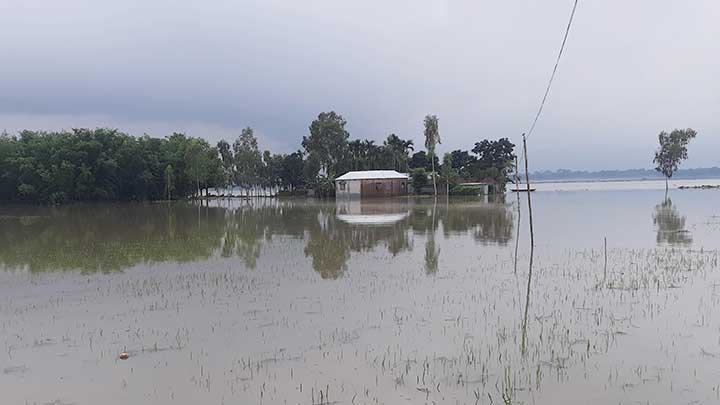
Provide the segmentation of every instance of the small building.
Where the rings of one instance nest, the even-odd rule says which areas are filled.
[[[335,179],[336,196],[339,198],[344,197],[386,197],[407,195],[408,189],[409,175],[392,170],[370,170],[368,171],[351,171]]]
[[[477,188],[479,192],[478,195],[485,195],[494,194],[499,192],[499,187],[497,183],[494,179],[490,178],[484,178],[480,179],[476,178],[470,178],[466,179],[461,179],[458,183],[459,186],[472,187]]]
[[[484,182],[465,182],[461,183],[458,183],[458,186],[466,187],[470,187],[477,188],[478,190],[478,195],[486,195],[491,194],[491,190],[493,186],[492,184]]]

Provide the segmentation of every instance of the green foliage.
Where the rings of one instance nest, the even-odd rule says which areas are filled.
[[[435,151],[436,145],[441,143],[439,132],[438,118],[434,115],[427,115],[424,120],[424,130],[425,144],[431,164],[434,194],[437,194],[435,160]]]
[[[22,131],[16,136],[0,133],[0,201],[17,201],[55,204],[74,201],[151,200],[181,198],[200,195],[210,187],[272,187],[285,191],[312,187],[321,196],[334,195],[334,177],[350,170],[395,170],[403,172],[413,171],[413,181],[416,189],[427,185],[431,174],[435,188],[437,168],[441,168],[442,182],[453,184],[457,178],[493,179],[503,188],[513,163],[513,144],[506,139],[477,142],[473,151],[477,157],[467,151],[457,150],[445,155],[441,166],[434,148],[440,141],[437,116],[429,115],[424,119],[426,151],[419,151],[410,156],[414,142],[390,133],[381,145],[372,140],[357,139],[348,142],[345,119],[333,111],[320,113],[309,127],[309,135],[303,138],[302,145],[305,150],[287,154],[261,153],[252,128],[245,128],[232,145],[223,140],[212,146],[206,140],[176,133],[161,139],[148,136],[134,137],[114,129],[103,128],[53,132]]]
[[[384,142],[383,146],[387,154],[392,159],[392,166],[396,171],[403,172],[407,171],[409,169],[408,165],[409,161],[409,152],[414,150],[413,141],[411,140],[403,140],[394,134],[390,134]]]
[[[234,155],[230,145],[227,141],[222,140],[217,143],[217,148],[222,164],[222,180],[219,184],[223,186],[227,186],[232,184],[234,179],[234,174],[235,164]]]
[[[335,195],[334,179],[326,176],[320,175],[315,178],[309,185],[314,191],[316,197],[326,198],[327,197],[334,197]]]
[[[131,136],[114,129],[98,128],[56,132],[22,131],[18,137],[0,136],[0,201],[20,201],[56,204],[71,201],[96,200],[143,200],[164,198],[167,192],[165,170],[169,164],[175,169],[174,189],[176,196],[186,197],[194,193],[201,187],[214,186],[213,169],[220,161],[214,148],[210,148],[206,141],[176,133],[164,139]]]
[[[284,156],[280,168],[280,177],[281,183],[285,188],[294,189],[302,187],[305,183],[305,178],[303,174],[304,164],[303,155],[301,151],[298,151]]]
[[[410,169],[420,168],[424,168],[428,172],[432,171],[433,164],[430,160],[427,153],[424,151],[420,151],[415,153],[414,153],[410,159],[409,164]],[[433,158],[435,167],[440,165],[438,157],[434,155]]]
[[[439,131],[439,121],[436,115],[427,115],[424,120],[424,128],[425,146],[428,151],[428,155],[434,155],[436,145],[441,143]]]
[[[502,138],[496,141],[484,140],[475,144],[475,146],[472,150],[472,152],[478,155],[477,164],[479,169],[481,170],[493,167],[498,168],[512,168],[514,163],[515,156],[513,152],[515,145],[510,142],[507,138]]]
[[[480,194],[484,191],[481,186],[471,185],[456,185],[451,187],[449,191],[449,195],[464,196],[476,196]]]
[[[347,151],[347,141],[349,134],[345,129],[346,121],[342,116],[332,111],[330,112],[323,112],[319,114],[317,119],[312,122],[309,128],[310,135],[303,138],[302,145],[305,149],[308,155],[316,161],[319,165],[319,170],[329,177],[334,178],[338,173]]]
[[[474,173],[478,167],[478,159],[467,151],[460,150],[456,150],[451,152],[451,165],[454,171],[461,177],[466,178],[473,177]]]
[[[669,134],[663,130],[658,136],[659,144],[659,148],[655,153],[653,161],[656,165],[656,170],[661,173],[667,178],[671,178],[678,168],[681,162],[688,158],[687,147],[690,140],[696,137],[697,133],[694,129],[689,128],[684,130],[675,129]]]
[[[235,184],[245,187],[249,187],[260,183],[261,169],[263,164],[261,155],[258,146],[257,140],[254,135],[252,128],[248,127],[242,130],[241,134],[234,143],[233,147],[235,162]]]
[[[449,194],[449,187],[457,183],[458,177],[457,171],[453,168],[452,163],[452,157],[451,153],[446,153],[443,158],[443,162],[441,170],[443,179],[443,181],[446,185],[446,189]]]
[[[415,192],[419,192],[423,187],[427,186],[429,182],[427,174],[424,168],[417,168],[410,171],[410,181],[413,188]]]

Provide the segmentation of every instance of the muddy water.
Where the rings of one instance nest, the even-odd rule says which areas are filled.
[[[445,404],[710,403],[720,399],[720,263],[720,193],[716,190],[673,190],[668,198],[658,190],[533,193],[536,245],[532,278],[528,270],[527,203],[522,195],[519,217],[513,194],[500,201],[425,199],[334,203],[306,201],[214,201],[201,204],[160,204],[76,205],[65,207],[0,207],[0,404],[197,404],[370,404],[427,403]],[[127,361],[117,358],[122,351],[129,354]],[[607,237],[607,263],[603,246]]]

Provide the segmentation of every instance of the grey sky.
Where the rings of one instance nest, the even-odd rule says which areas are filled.
[[[214,141],[234,138],[245,125],[254,127],[262,148],[285,153],[298,148],[311,120],[321,111],[336,110],[348,120],[351,138],[384,139],[391,131],[422,146],[422,118],[430,112],[439,115],[442,141],[439,152],[471,147],[479,139],[507,137],[516,142],[532,121],[557,53],[573,0],[455,1],[337,1],[262,0],[208,1],[2,0],[0,12],[0,130],[114,126],[135,134],[168,135],[173,129]],[[544,113],[529,143],[533,169],[587,169],[649,167],[659,130],[693,126],[700,134],[691,147],[687,167],[720,166],[720,2],[716,0],[580,0],[573,29]]]

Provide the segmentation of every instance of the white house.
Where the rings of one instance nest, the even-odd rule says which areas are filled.
[[[407,195],[408,189],[409,175],[392,170],[370,170],[368,171],[351,171],[335,179],[336,193],[336,198],[359,197],[385,197]]]

